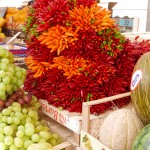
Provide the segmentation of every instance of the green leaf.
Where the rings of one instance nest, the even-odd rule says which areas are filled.
[[[90,93],[88,93],[86,100],[87,102],[91,100],[90,99],[93,95]]]
[[[82,71],[84,69],[82,68],[78,68],[79,71]]]
[[[73,97],[71,100],[71,104],[72,103],[74,102],[76,98]]]
[[[91,24],[95,23],[96,19],[92,19],[91,22]]]
[[[85,76],[88,76],[89,73],[88,72],[84,72]]]

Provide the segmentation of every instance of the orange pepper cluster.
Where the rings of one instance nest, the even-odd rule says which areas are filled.
[[[86,70],[85,69],[90,67],[92,65],[90,65],[88,60],[84,60],[83,58],[79,58],[75,60],[71,59],[68,59],[63,56],[59,56],[61,57],[56,57],[53,59],[53,63],[55,64],[51,64],[50,67],[53,68],[57,68],[64,71],[65,73],[62,75],[67,76],[67,79],[71,78],[74,75],[81,75],[82,71]]]
[[[50,52],[57,51],[58,56],[62,50],[63,51],[66,47],[67,49],[69,45],[74,44],[74,41],[78,40],[77,37],[78,36],[77,32],[78,32],[80,28],[78,28],[74,31],[73,32],[72,27],[65,28],[65,27],[57,25],[58,26],[56,26],[49,28],[48,32],[45,32],[41,35],[40,35],[38,39],[41,43],[41,44],[45,44],[47,47],[51,49]]]
[[[32,56],[29,56],[25,58],[26,66],[27,64],[28,68],[34,72],[34,76],[33,77],[35,78],[40,77],[43,73],[44,75],[45,70],[48,70],[50,64],[47,62],[39,62],[36,60],[34,60]]]
[[[96,32],[100,31],[104,29],[107,29],[113,26],[115,21],[110,18],[111,14],[111,12],[107,10],[104,7],[104,9],[96,4],[95,4],[90,7],[85,7],[81,5],[80,6],[79,8],[75,7],[74,8],[73,10],[69,10],[69,14],[72,21],[72,24],[82,29],[88,30],[90,27],[94,28]]]

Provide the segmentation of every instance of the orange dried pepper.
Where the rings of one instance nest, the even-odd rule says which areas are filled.
[[[88,60],[84,60],[83,58],[79,58],[75,60],[71,59],[68,59],[63,56],[59,56],[61,57],[55,57],[53,60],[53,64],[50,65],[50,68],[57,68],[64,71],[64,76],[67,76],[67,79],[71,78],[74,75],[81,75],[81,71],[83,71],[87,68],[91,66],[91,65]]]
[[[25,61],[28,68],[28,69],[32,70],[32,71],[34,74],[33,78],[34,77],[35,78],[40,77],[43,73],[44,75],[45,70],[49,70],[48,69],[50,65],[48,62],[39,62],[36,60],[32,58],[34,57],[30,56],[28,57],[26,57]]]
[[[88,30],[90,28],[94,28],[96,32],[97,32],[103,29],[107,29],[109,27],[113,26],[115,21],[110,18],[111,14],[111,12],[98,6],[99,5],[96,4],[92,5],[89,9],[87,6],[85,7],[81,5],[80,6],[79,8],[74,8],[73,10],[69,10],[70,19],[72,20],[73,25],[74,25],[82,29]]]
[[[74,32],[72,28],[73,27],[66,27],[66,28],[62,26],[57,25],[57,26],[50,28],[49,28],[48,32],[44,32],[43,34],[39,36],[38,40],[43,44],[47,45],[48,48],[50,48],[50,52],[57,51],[58,56],[64,49],[65,49],[69,47],[69,45],[74,43],[74,41],[78,40],[77,35],[78,37],[77,31],[78,33],[79,29],[78,27]]]

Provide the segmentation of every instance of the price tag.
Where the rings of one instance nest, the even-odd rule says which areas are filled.
[[[140,82],[142,78],[142,74],[141,70],[136,70],[133,74],[132,76],[131,83],[130,87],[131,91],[135,90],[138,85]]]

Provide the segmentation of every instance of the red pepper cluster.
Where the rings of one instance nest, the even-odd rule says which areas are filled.
[[[75,74],[68,78],[64,75],[65,71],[58,66],[56,67],[50,68],[40,76],[36,78],[33,77],[34,73],[32,70],[28,70],[28,74],[24,85],[24,89],[38,97],[38,98],[47,100],[49,104],[66,109],[72,112],[82,112],[82,102],[95,100],[98,99],[129,91],[129,87],[132,71],[135,64],[139,57],[144,53],[150,50],[150,45],[147,41],[139,43],[132,43],[123,36],[121,34],[116,27],[106,28],[96,32],[94,28],[90,27],[86,30],[82,28],[78,30],[77,40],[62,51],[58,55],[57,51],[53,51],[45,45],[39,42],[38,37],[44,33],[46,33],[50,27],[61,26],[68,28],[68,26],[75,31],[76,27],[69,22],[69,12],[67,11],[80,7],[81,4],[83,7],[89,8],[94,4],[96,5],[95,0],[53,0],[49,1],[45,0],[35,0],[34,4],[29,13],[29,17],[25,26],[25,31],[28,36],[27,42],[28,50],[28,56],[32,56],[36,60],[40,62],[46,62],[50,64],[55,65],[53,60],[57,57],[62,57],[66,60],[73,60],[82,59],[82,58],[90,63],[90,67],[85,68],[79,67],[77,63],[75,68],[78,68],[79,74]],[[125,98],[116,101],[93,106],[91,108],[91,113],[102,113],[105,111],[114,107],[122,107],[128,103],[131,99]],[[69,62],[62,62],[59,64],[63,64],[68,67]],[[92,20],[91,24],[93,24],[95,20]],[[70,63],[70,70],[72,70],[71,65]]]

